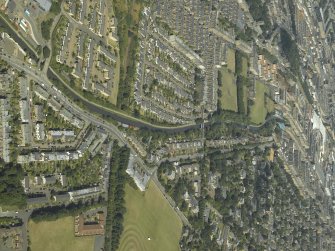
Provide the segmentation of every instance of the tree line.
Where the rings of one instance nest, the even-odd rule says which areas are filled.
[[[0,217],[0,229],[3,228],[8,228],[17,226],[21,226],[22,224],[22,219],[18,218],[10,217]]]
[[[124,214],[126,211],[124,204],[125,188],[125,184],[127,181],[128,177],[126,173],[126,169],[128,165],[130,150],[125,146],[121,147],[115,142],[113,147],[111,160],[110,167],[109,186],[108,191],[107,214],[105,230],[105,251],[113,251],[118,249],[119,244],[121,235],[123,231],[123,226]]]
[[[0,206],[4,207],[8,207],[23,208],[26,206],[26,196],[23,188],[21,182],[23,178],[23,172],[22,167],[18,164],[10,163],[6,164],[2,162],[0,164]]]
[[[97,204],[94,200],[95,199],[84,201],[72,202],[66,205],[49,206],[41,208],[36,209],[32,212],[31,217],[31,218],[34,222],[49,221],[53,221],[63,217],[70,216],[75,216],[92,208],[93,207],[97,207],[101,206],[105,203],[104,202],[102,197],[100,197],[99,196]]]

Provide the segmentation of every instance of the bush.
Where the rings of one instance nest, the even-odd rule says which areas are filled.
[[[23,208],[26,204],[26,196],[24,192],[23,188],[21,184],[21,180],[23,179],[23,172],[21,166],[17,164],[10,163],[5,165],[1,162],[0,169],[0,206],[7,206],[12,207]]]
[[[50,49],[46,46],[44,46],[43,49],[43,54],[44,58],[49,58],[50,54]]]
[[[46,40],[50,40],[50,31],[53,21],[53,19],[51,18],[45,21],[42,21],[41,25],[41,29],[42,37]]]
[[[9,228],[15,226],[21,226],[22,224],[22,219],[18,218],[8,217],[0,217],[0,228]]]
[[[63,1],[64,0],[54,0],[52,3],[50,10],[50,12],[56,15],[58,15],[61,11],[61,5]]]
[[[263,27],[262,28],[264,32],[268,34],[272,28],[272,25],[270,21],[268,10],[266,3],[262,3],[265,1],[259,0],[247,0],[247,4],[249,5],[249,10],[252,16],[255,21],[263,21],[264,23]]]
[[[291,39],[291,38],[287,31],[283,29],[282,28],[280,32],[281,38],[281,46],[283,53],[289,62],[291,66],[291,70],[295,75],[299,75],[300,59],[299,51],[297,45],[295,41]]]

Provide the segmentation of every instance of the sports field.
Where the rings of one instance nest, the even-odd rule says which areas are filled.
[[[93,251],[95,237],[74,237],[74,218],[70,216],[59,219],[55,221],[46,221],[35,223],[34,221],[30,220],[28,224],[29,236],[30,242],[31,242],[30,246],[32,251]]]
[[[181,234],[182,224],[177,215],[165,199],[155,184],[151,182],[147,190],[143,193],[135,189],[128,185],[126,185],[125,205],[127,210],[124,221],[124,230],[122,234],[119,249],[119,251],[179,251],[179,241]]]
[[[220,99],[222,106],[223,110],[228,110],[236,112],[238,111],[237,98],[237,86],[236,86],[234,74],[228,71],[227,68],[223,68],[222,71],[222,82],[221,91],[222,95]]]
[[[235,73],[235,50],[231,48],[228,48],[227,51],[227,64],[228,68],[231,72]]]
[[[250,110],[250,117],[252,123],[259,124],[265,123],[264,122],[268,113],[272,112],[274,109],[274,103],[271,99],[266,97],[265,94],[268,92],[268,88],[262,83],[258,81],[256,81],[256,95],[255,102],[252,106]]]

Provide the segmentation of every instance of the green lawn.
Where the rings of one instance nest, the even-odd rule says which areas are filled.
[[[74,218],[70,216],[59,219],[55,221],[45,221],[36,223],[31,220],[28,225],[30,242],[31,242],[30,246],[32,251],[93,251],[95,237],[74,237]]]
[[[122,234],[119,249],[119,251],[175,251],[179,250],[179,240],[181,235],[182,223],[174,211],[165,199],[155,184],[151,182],[147,190],[143,193],[135,189],[128,185],[126,185],[125,205],[127,210],[124,221],[124,230]],[[147,240],[149,236],[151,240]]]
[[[237,86],[236,86],[234,74],[228,71],[226,67],[221,70],[222,72],[222,85],[221,89],[222,95],[220,99],[222,106],[223,110],[228,110],[236,112],[238,111],[237,98]]]
[[[228,68],[231,72],[235,73],[235,50],[231,48],[228,48],[227,51],[227,64]]]
[[[250,110],[250,116],[251,122],[255,123],[256,124],[261,124],[265,121],[267,114],[268,113],[272,112],[274,109],[274,103],[271,99],[266,97],[265,95],[268,91],[268,88],[262,83],[258,81],[256,81],[256,97],[255,101]]]

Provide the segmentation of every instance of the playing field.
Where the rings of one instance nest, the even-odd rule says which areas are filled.
[[[252,106],[250,110],[250,118],[252,122],[256,124],[261,124],[265,122],[266,116],[268,112],[272,112],[274,108],[274,104],[273,101],[265,96],[268,90],[266,86],[262,83],[258,81],[256,81],[256,95],[255,102]]]
[[[228,71],[227,68],[223,68],[222,71],[222,82],[221,91],[222,95],[220,99],[222,106],[223,110],[228,110],[236,112],[238,111],[237,98],[237,86],[236,86],[234,74]]]
[[[126,185],[126,193],[125,198],[127,211],[125,215],[124,226],[124,230],[122,234],[119,249],[119,251],[175,251],[179,250],[179,241],[181,234],[182,224],[177,215],[165,199],[155,184],[151,182],[147,190],[143,193],[135,189],[128,185]]]
[[[231,48],[228,48],[227,51],[227,63],[228,69],[234,73],[235,73],[235,50]]]
[[[59,219],[55,221],[45,221],[36,223],[33,221],[29,221],[28,227],[29,231],[30,245],[32,251],[93,251],[94,245],[94,237],[74,237],[74,218],[69,216]]]

